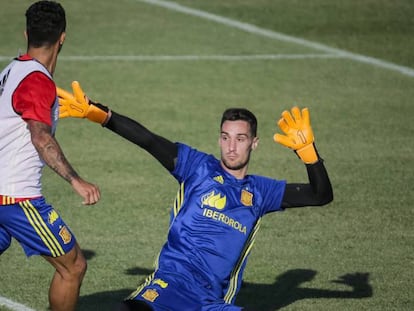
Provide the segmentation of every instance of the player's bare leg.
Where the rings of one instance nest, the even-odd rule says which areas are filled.
[[[51,282],[49,293],[49,297],[50,309],[53,311],[74,311],[79,297],[80,287],[87,268],[87,263],[81,251],[81,250],[77,243],[71,251],[64,255],[56,258],[50,257],[43,257],[54,266],[56,270]]]

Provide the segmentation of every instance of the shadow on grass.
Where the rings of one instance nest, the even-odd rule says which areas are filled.
[[[351,289],[337,290],[323,289],[319,288],[303,287],[302,284],[310,281],[316,276],[317,272],[313,270],[305,269],[292,269],[278,276],[273,284],[260,284],[244,282],[237,298],[236,304],[248,308],[249,310],[262,311],[278,310],[303,299],[335,298],[346,299],[352,298],[354,299],[370,297],[374,294],[369,282],[369,273],[354,273],[341,276],[336,280],[330,282],[346,285]]]
[[[122,301],[133,292],[137,288],[122,289],[114,291],[108,291],[96,293],[89,295],[80,297],[79,302],[77,307],[77,311],[111,311]],[[153,272],[153,269],[148,269],[139,267],[135,267],[126,270],[124,274],[142,276],[141,280],[137,280],[136,284],[131,284],[132,286],[136,285],[137,286],[143,282],[144,282],[145,278]],[[93,258],[95,254],[94,255],[94,251],[82,250],[86,258],[89,259]]]
[[[82,249],[82,252],[84,256],[87,260],[91,260],[92,258],[96,256],[96,252],[92,250],[84,249]]]
[[[261,284],[244,282],[237,299],[236,304],[244,307],[249,310],[260,311],[278,310],[303,299],[335,298],[344,299],[356,299],[370,297],[374,294],[369,282],[369,273],[358,273],[346,274],[331,282],[349,286],[351,289],[337,290],[303,287],[302,284],[310,281],[316,276],[317,272],[309,269],[292,269],[278,276],[273,284]],[[115,291],[108,291],[80,297],[77,311],[111,311],[115,306],[132,292],[135,288],[129,289],[122,289]],[[140,275],[145,277],[154,271],[144,268],[137,267],[126,270],[126,274],[133,275]]]

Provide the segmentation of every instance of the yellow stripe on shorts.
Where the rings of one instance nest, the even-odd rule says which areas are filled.
[[[35,207],[28,201],[24,201],[19,203],[23,210],[28,220],[34,229],[50,251],[53,257],[57,257],[65,254],[65,253],[60,244],[48,227]]]

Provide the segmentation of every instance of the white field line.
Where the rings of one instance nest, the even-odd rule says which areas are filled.
[[[227,61],[243,61],[266,60],[289,59],[323,58],[337,58],[342,56],[337,55],[321,54],[265,54],[261,55],[256,55],[127,55],[97,56],[63,56],[59,59],[68,61],[73,60],[77,61],[90,60],[101,60],[108,61],[112,60],[117,61],[200,61],[204,60]]]
[[[396,71],[408,76],[414,77],[414,69],[378,59],[362,55],[331,47],[315,42],[310,41],[300,38],[269,30],[258,27],[251,24],[241,22],[217,15],[184,6],[173,2],[160,0],[135,0],[166,8],[175,11],[209,20],[251,33],[267,37],[276,40],[288,42],[324,52],[338,55],[356,61],[369,64],[378,67]]]
[[[0,296],[0,306],[4,306],[11,310],[16,311],[36,311],[23,305],[10,300],[4,297]]]
[[[180,61],[203,60],[216,60],[227,61],[271,59],[275,60],[280,59],[326,58],[344,58],[368,64],[377,67],[395,71],[407,76],[414,77],[414,69],[409,67],[399,65],[379,59],[335,48],[330,47],[326,45],[296,37],[258,27],[251,24],[241,22],[199,10],[191,8],[172,2],[160,0],[135,0],[162,7],[189,15],[195,16],[258,35],[267,37],[275,40],[287,42],[298,45],[317,50],[328,54],[296,54],[254,55],[212,55],[208,56],[196,55],[183,55],[179,56],[167,55],[154,56],[136,55],[95,56],[60,56],[61,60],[85,61],[104,60],[147,61]],[[8,56],[0,56],[0,61],[7,61],[12,58]]]
[[[340,58],[343,56],[328,54],[261,54],[256,55],[96,55],[62,56],[58,57],[60,61],[144,61],[200,61],[204,60],[227,61],[243,61],[266,60],[291,59],[323,58]],[[14,57],[8,56],[0,56],[0,61],[9,61]]]
[[[205,60],[224,61],[243,61],[266,60],[298,59],[321,58],[343,58],[343,56],[334,54],[258,54],[256,55],[96,55],[60,56],[58,61],[143,61],[141,62],[150,61],[201,61]],[[14,56],[0,56],[0,61],[11,61]]]

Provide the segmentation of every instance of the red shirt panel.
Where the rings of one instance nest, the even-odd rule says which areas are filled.
[[[31,73],[23,79],[15,91],[12,98],[12,104],[15,111],[21,115],[24,120],[30,119],[42,122],[52,127],[51,110],[56,98],[56,90],[55,83],[47,76],[44,73],[36,71]]]

